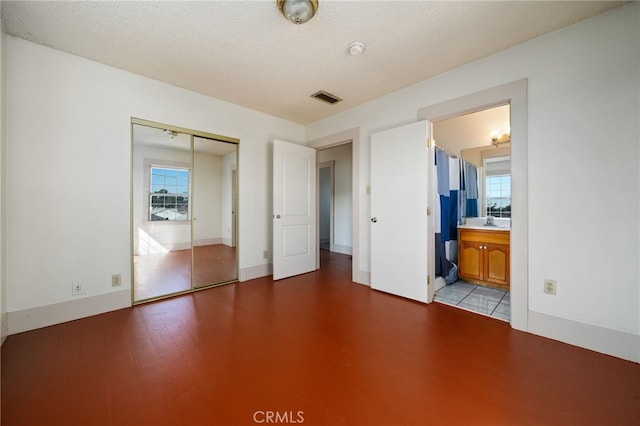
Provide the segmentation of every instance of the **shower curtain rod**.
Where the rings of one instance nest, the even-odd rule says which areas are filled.
[[[453,154],[437,145],[435,145],[436,148],[441,150],[442,151],[446,153],[451,157],[454,158],[458,158],[458,155],[454,154]]]

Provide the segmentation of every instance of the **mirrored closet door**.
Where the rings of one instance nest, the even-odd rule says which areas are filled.
[[[236,213],[237,140],[132,118],[132,231],[133,275],[132,298],[137,303],[192,291],[237,280]]]

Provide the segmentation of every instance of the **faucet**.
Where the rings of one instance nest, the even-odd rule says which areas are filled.
[[[489,225],[490,226],[495,225],[494,220],[495,219],[494,216],[489,215],[486,217],[486,221],[485,225]]]

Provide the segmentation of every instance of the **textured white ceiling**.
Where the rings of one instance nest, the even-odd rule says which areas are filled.
[[[275,0],[256,1],[35,2],[25,1],[3,1],[1,7],[3,30],[9,34],[194,91],[303,124],[307,124],[389,93],[435,75],[618,6],[625,2],[567,1],[530,2],[526,1],[338,1],[320,0],[318,14],[308,23],[297,26],[284,19],[277,9]],[[325,90],[343,99],[339,104],[330,105],[308,97],[317,90]],[[348,56],[347,45],[354,41],[362,41],[366,46],[363,56]]]

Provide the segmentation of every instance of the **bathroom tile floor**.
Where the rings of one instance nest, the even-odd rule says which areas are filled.
[[[510,292],[503,290],[473,284],[460,280],[452,284],[448,285],[435,292],[434,301],[456,306],[506,321],[510,321]]]

